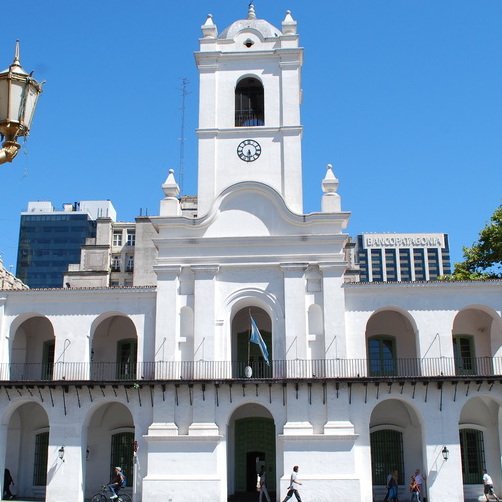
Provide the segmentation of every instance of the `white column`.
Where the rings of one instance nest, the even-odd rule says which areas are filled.
[[[455,502],[463,502],[464,498],[462,478],[462,471],[461,454],[459,441],[458,410],[456,406],[444,406],[439,414],[436,409],[433,415],[429,417],[425,416],[423,422],[423,446],[425,453],[425,460],[424,471],[427,477],[427,498],[432,502],[439,502],[445,499],[444,486],[448,486],[448,500]],[[441,451],[445,445],[449,451],[449,460],[444,460]],[[445,392],[448,384],[444,382]]]
[[[181,271],[181,267],[177,266],[171,267],[160,267],[156,269],[157,277],[157,295],[155,335],[155,347],[154,349],[157,372],[156,378],[165,379],[179,378],[179,371],[174,371],[173,362],[179,360],[178,337],[179,337],[178,308],[178,303],[179,275]]]
[[[296,264],[281,264],[281,269],[284,276],[284,301],[285,323],[285,359],[290,361],[307,359],[307,321],[305,299],[306,284],[305,273],[307,266],[304,262]],[[297,367],[294,371],[301,371],[301,367]],[[293,376],[290,371],[289,376]],[[293,366],[289,369],[293,370]]]
[[[346,357],[345,324],[345,300],[344,291],[342,287],[343,281],[343,274],[345,267],[345,262],[338,263],[323,263],[319,265],[322,275],[323,310],[324,316],[325,350],[325,360],[334,360]],[[338,374],[330,375],[326,376],[334,377],[347,376]],[[327,371],[331,370],[328,364]]]
[[[194,361],[214,361],[216,356],[214,335],[215,331],[215,310],[216,300],[215,277],[219,270],[219,265],[199,265],[191,267],[195,277],[194,284]]]

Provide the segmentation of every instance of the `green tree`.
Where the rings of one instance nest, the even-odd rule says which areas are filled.
[[[480,232],[478,241],[474,242],[472,247],[463,247],[464,261],[455,264],[454,270],[451,279],[458,280],[473,280],[502,278],[502,205],[497,208],[484,229]]]

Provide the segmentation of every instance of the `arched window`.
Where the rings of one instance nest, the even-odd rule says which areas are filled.
[[[239,127],[260,126],[264,125],[264,91],[263,86],[260,81],[255,78],[247,77],[238,82],[235,91],[235,126]]]
[[[369,370],[370,376],[391,376],[397,374],[397,369],[395,351],[395,340],[393,337],[383,336],[376,336],[368,339],[368,354]]]
[[[387,429],[372,432],[370,434],[372,477],[374,485],[387,485],[387,476],[393,472],[398,470],[398,484],[403,484],[404,480],[403,473],[404,473],[403,436],[401,432]]]
[[[463,484],[479,484],[479,481],[482,477],[482,470],[485,464],[484,444],[482,431],[474,429],[463,429],[459,430],[462,465]]]

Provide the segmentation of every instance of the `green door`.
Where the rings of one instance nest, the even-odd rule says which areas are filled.
[[[273,419],[255,417],[236,420],[235,425],[235,492],[245,492],[256,491],[257,467],[264,461],[267,474],[267,484],[269,492],[276,492],[275,439],[275,426]]]

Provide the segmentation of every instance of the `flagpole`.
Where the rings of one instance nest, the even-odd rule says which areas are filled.
[[[250,340],[252,331],[251,320],[251,313],[249,308],[249,315],[250,321],[249,328],[248,345],[248,349],[247,366],[246,366],[244,371],[245,375],[247,378],[251,378],[252,374],[252,369],[250,366],[250,345],[251,341]]]
[[[249,320],[250,322],[249,327],[248,346],[248,351],[247,364],[249,367],[250,363],[250,349],[251,325],[251,309],[249,309]]]

